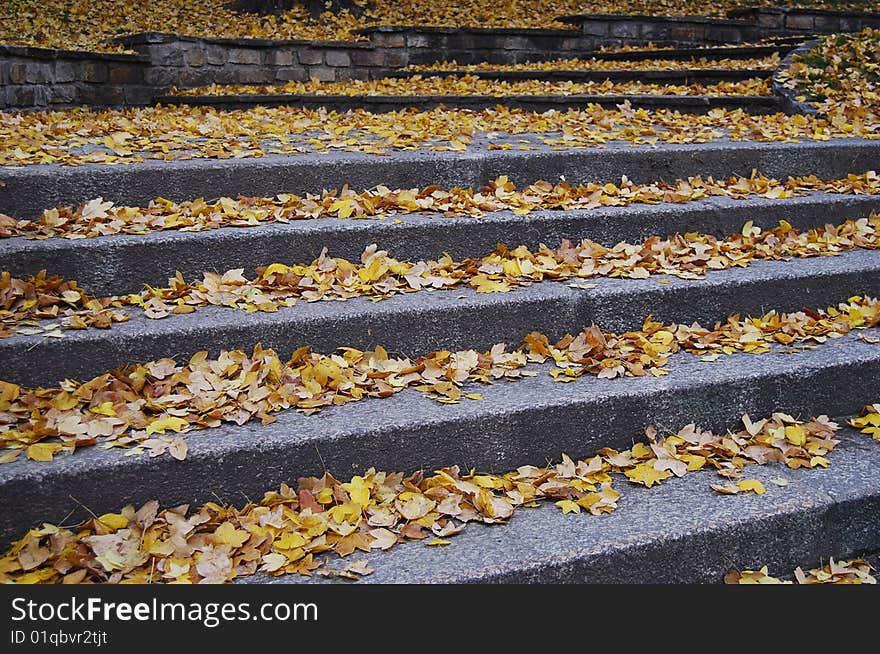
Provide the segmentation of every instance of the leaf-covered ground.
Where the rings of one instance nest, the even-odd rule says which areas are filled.
[[[652,488],[671,478],[714,468],[723,483],[712,485],[720,493],[766,492],[762,483],[746,476],[749,466],[777,463],[793,468],[825,466],[838,441],[834,436],[840,427],[823,415],[803,422],[781,412],[756,421],[743,415],[743,428],[720,435],[690,424],[664,438],[649,426],[645,439],[624,452],[605,447],[592,457],[577,461],[563,454],[559,464],[543,467],[525,465],[504,474],[463,473],[458,467],[448,467],[427,475],[422,471],[411,474],[378,472],[373,469],[343,482],[331,476],[299,478],[296,489],[286,484],[241,508],[209,502],[191,511],[187,505],[162,508],[157,501],[94,517],[75,527],[47,524],[31,530],[0,559],[0,581],[18,583],[221,583],[260,572],[273,575],[318,573],[357,579],[373,571],[363,559],[335,569],[327,563],[360,551],[387,550],[402,542],[419,540],[430,546],[447,546],[469,523],[504,524],[516,511],[551,501],[564,513],[600,515],[617,510],[621,494],[613,485],[621,476],[633,484]],[[794,572],[798,582],[874,582],[863,561],[832,563],[826,571]],[[765,570],[727,574],[728,583],[772,583]],[[865,410],[874,416],[874,406]]]
[[[742,59],[694,57],[687,59],[665,59],[661,58],[630,61],[611,61],[593,58],[586,59],[576,58],[523,63],[519,64],[493,64],[489,63],[467,64],[459,64],[455,61],[441,61],[429,64],[406,66],[405,71],[424,72],[449,71],[449,70],[475,72],[544,71],[617,70],[650,71],[662,70],[675,71],[686,70],[690,71],[723,69],[728,70],[774,70],[782,63],[778,53],[767,57]]]
[[[791,575],[792,579],[775,577],[770,575],[766,565],[759,570],[734,571],[725,576],[725,583],[734,584],[877,584],[877,579],[871,573],[873,569],[867,560],[859,559],[836,561],[832,557],[828,564],[804,572],[799,566]]]
[[[477,190],[458,187],[444,189],[436,185],[420,188],[391,190],[383,184],[359,193],[345,187],[340,190],[325,190],[318,194],[280,194],[274,197],[224,197],[209,202],[203,198],[180,202],[157,198],[144,207],[118,205],[95,197],[76,208],[65,206],[46,209],[37,220],[17,219],[0,213],[0,239],[13,237],[78,239],[119,234],[142,234],[165,230],[200,231],[232,226],[247,227],[270,223],[329,218],[356,219],[379,219],[413,213],[432,213],[448,218],[483,215],[504,210],[523,216],[539,210],[586,210],[610,206],[627,206],[635,204],[682,203],[713,197],[740,199],[755,197],[783,199],[803,196],[811,192],[872,195],[880,193],[880,179],[874,170],[840,179],[822,180],[813,176],[790,177],[785,181],[768,178],[755,171],[750,176],[722,179],[691,177],[671,183],[659,182],[637,185],[624,176],[619,184],[594,182],[572,185],[563,180],[554,184],[541,180],[519,189],[504,175]]]
[[[867,29],[855,35],[835,35],[823,38],[816,47],[804,54],[794,57],[791,67],[777,75],[784,85],[803,93],[798,99],[811,102],[822,112],[830,117],[833,123],[842,123],[856,115],[860,121],[877,124],[880,120],[880,30]]]
[[[771,94],[769,80],[757,78],[735,81],[725,81],[709,84],[694,83],[686,84],[660,84],[636,81],[620,82],[587,82],[534,80],[500,81],[484,79],[473,75],[462,76],[387,78],[366,81],[358,80],[335,82],[322,82],[314,79],[307,82],[294,81],[273,85],[226,85],[218,84],[188,89],[172,89],[171,94],[179,96],[208,96],[245,94],[266,95],[288,94],[303,95],[382,96],[412,96],[473,95],[503,97],[511,95],[646,95],[701,96],[767,96]]]
[[[346,12],[336,15],[325,12],[319,21],[310,21],[305,7],[297,6],[277,17],[235,13],[227,8],[228,0],[157,0],[129,5],[113,0],[0,0],[0,43],[20,44],[70,49],[120,51],[122,47],[107,42],[120,35],[148,31],[176,33],[196,36],[327,39],[352,40],[350,30],[374,24],[475,26],[492,27],[571,27],[553,22],[560,15],[583,13],[622,13],[664,15],[723,15],[726,10],[740,7],[738,0],[723,0],[710,4],[693,0],[624,0],[616,2],[589,0],[505,0],[491,3],[469,0],[442,3],[431,0],[371,0],[360,20]],[[853,0],[788,0],[785,5],[796,6],[864,9],[864,2]],[[769,0],[753,0],[748,6],[776,6]]]
[[[0,272],[0,339],[18,334],[58,338],[64,335],[57,329],[108,329],[115,323],[128,321],[131,314],[125,307],[139,307],[147,318],[160,319],[173,314],[189,314],[204,306],[226,307],[248,312],[274,312],[299,302],[338,301],[361,297],[377,301],[401,294],[468,287],[479,293],[505,292],[537,282],[596,279],[602,277],[642,279],[661,274],[682,279],[702,279],[709,272],[749,266],[758,261],[774,261],[836,255],[845,251],[880,248],[880,215],[802,231],[785,222],[765,231],[748,222],[740,232],[723,239],[696,231],[665,238],[652,236],[639,243],[620,242],[610,248],[586,238],[576,245],[566,240],[555,250],[543,245],[533,251],[522,245],[511,249],[501,244],[485,256],[457,261],[446,255],[437,260],[404,261],[396,259],[374,244],[365,249],[359,263],[329,256],[327,249],[311,263],[276,262],[257,267],[254,278],[245,277],[243,269],[204,273],[203,279],[187,282],[179,272],[165,287],[145,283],[141,293],[96,298],[75,282],[42,272],[24,279],[12,277],[8,271]],[[571,285],[582,288],[583,280]]]
[[[876,114],[831,118],[781,114],[753,116],[741,110],[714,109],[703,115],[689,115],[667,110],[635,110],[626,103],[611,111],[594,104],[587,109],[536,113],[499,106],[481,111],[439,108],[427,111],[412,109],[376,114],[360,110],[344,112],[278,107],[225,111],[203,107],[170,106],[94,111],[79,108],[65,111],[18,113],[0,112],[0,167],[36,164],[135,163],[150,159],[173,160],[200,158],[223,159],[344,151],[383,155],[403,150],[466,152],[487,149],[558,150],[601,147],[610,141],[646,145],[659,143],[686,144],[731,141],[785,142],[853,137],[878,139],[880,128]]]
[[[275,352],[257,345],[251,355],[241,350],[224,351],[215,359],[200,351],[186,363],[167,358],[117,369],[83,382],[68,380],[53,388],[28,389],[0,380],[0,449],[8,450],[0,459],[0,463],[14,463],[23,452],[31,460],[48,461],[60,453],[72,454],[79,448],[92,446],[134,448],[133,453],[170,454],[184,459],[187,445],[181,438],[164,434],[219,427],[224,423],[274,422],[273,413],[293,408],[306,414],[355,401],[384,398],[412,387],[445,404],[483,398],[462,389],[466,384],[510,381],[539,374],[539,364],[551,364],[547,371],[557,382],[572,382],[585,375],[609,379],[628,376],[664,376],[675,363],[671,356],[683,351],[709,362],[733,353],[764,354],[776,345],[811,348],[855,330],[874,328],[880,323],[880,301],[856,296],[824,310],[808,309],[790,313],[771,312],[753,319],[735,314],[709,328],[696,324],[663,324],[648,317],[641,328],[616,335],[595,325],[555,342],[533,331],[512,351],[503,342],[482,353],[474,350],[432,352],[416,359],[390,356],[380,345],[370,352],[345,347],[330,355],[311,352],[309,345],[298,348],[286,362]]]

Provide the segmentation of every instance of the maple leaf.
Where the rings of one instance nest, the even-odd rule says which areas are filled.
[[[635,483],[641,484],[649,488],[672,476],[671,473],[665,470],[658,470],[655,466],[653,461],[646,461],[635,466],[625,471],[626,477]]]

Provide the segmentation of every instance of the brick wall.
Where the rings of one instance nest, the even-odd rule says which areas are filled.
[[[867,12],[778,8],[766,9],[749,8],[733,10],[727,14],[731,17],[756,22],[766,35],[807,33],[814,34],[826,34],[842,32],[856,32],[868,27],[880,29],[880,14]]]
[[[96,54],[62,50],[0,45],[0,108],[57,108],[83,104],[100,106],[149,103],[155,92],[144,80],[149,65],[149,59],[141,55]]]
[[[119,39],[123,44],[147,56],[152,64],[146,75],[147,84],[166,89],[171,86],[187,88],[215,83],[228,84],[271,84],[294,80],[302,81],[314,78],[326,81],[380,77],[396,66],[394,58],[367,42],[275,41],[256,39],[213,39],[186,37],[167,34],[146,33]]]

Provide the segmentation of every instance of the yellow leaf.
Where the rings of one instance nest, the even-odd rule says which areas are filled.
[[[554,503],[561,508],[564,514],[575,513],[581,513],[581,508],[578,504],[571,500],[561,500]]]
[[[155,433],[164,434],[166,430],[171,430],[175,432],[179,432],[190,424],[187,421],[179,417],[166,415],[154,421],[148,425],[146,430],[147,434],[153,434]]]
[[[51,461],[55,453],[56,453],[63,447],[59,444],[49,443],[36,443],[27,447],[27,458],[33,460],[46,462]]]
[[[100,516],[98,519],[104,525],[115,531],[126,527],[129,522],[128,518],[120,514],[111,513],[107,513]]]
[[[744,479],[736,482],[736,485],[739,489],[745,492],[753,492],[759,495],[763,495],[765,492],[765,488],[761,482],[755,479]]]
[[[440,539],[442,538],[435,538],[425,544],[428,546],[445,546],[450,545],[451,541]]]

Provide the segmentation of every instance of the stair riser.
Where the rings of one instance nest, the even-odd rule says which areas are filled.
[[[66,378],[84,380],[123,365],[173,356],[183,361],[202,349],[216,356],[221,349],[251,349],[258,342],[285,357],[303,344],[325,354],[343,346],[367,349],[381,343],[388,351],[414,357],[439,349],[487,349],[500,341],[516,347],[530,331],[541,331],[554,340],[594,322],[606,330],[619,332],[640,327],[649,314],[659,320],[686,323],[698,321],[709,326],[735,312],[758,316],[769,310],[794,311],[806,306],[822,308],[856,294],[880,296],[880,265],[874,252],[861,251],[848,257],[824,258],[823,265],[840,267],[825,274],[814,274],[814,260],[804,259],[785,262],[760,262],[748,268],[718,271],[702,281],[676,280],[664,285],[651,278],[644,280],[598,279],[596,289],[573,289],[561,283],[544,283],[506,293],[477,294],[465,289],[437,292],[424,291],[375,303],[360,299],[337,302],[306,303],[274,313],[246,313],[237,309],[208,307],[190,314],[149,321],[139,312],[127,323],[116,324],[109,330],[68,330],[62,339],[20,335],[0,341],[1,379],[30,387],[54,385]]]
[[[433,152],[395,152],[393,157],[333,153],[295,156],[270,155],[259,159],[175,161],[112,166],[91,164],[69,168],[52,165],[5,169],[0,176],[0,212],[19,218],[37,218],[44,209],[61,205],[75,205],[99,196],[117,203],[141,206],[158,196],[176,200],[244,195],[271,196],[282,192],[295,193],[315,192],[348,184],[353,189],[371,188],[380,183],[392,188],[424,187],[429,185],[479,187],[503,174],[517,185],[533,183],[537,177],[554,181],[563,175],[571,183],[598,181],[619,181],[624,174],[635,182],[672,181],[694,175],[721,177],[751,174],[753,168],[772,178],[811,174],[827,180],[874,169],[880,159],[880,142],[853,140],[795,143],[724,143],[685,145],[661,145],[655,148],[634,148],[627,144],[565,152],[507,151],[474,151],[455,155]]]
[[[520,217],[508,212],[489,213],[480,218],[447,218],[437,215],[401,215],[401,225],[388,218],[381,220],[350,220],[331,218],[245,228],[227,228],[198,233],[171,231],[76,240],[63,239],[29,240],[19,238],[0,240],[0,262],[14,276],[23,277],[45,270],[68,279],[74,279],[89,292],[100,296],[141,291],[143,284],[162,285],[179,270],[188,281],[200,279],[205,271],[221,272],[241,267],[250,275],[256,266],[274,262],[305,263],[317,258],[325,246],[331,255],[355,261],[372,242],[401,260],[436,259],[446,252],[456,259],[489,254],[499,242],[514,247],[523,243],[532,249],[543,243],[555,248],[564,238],[576,242],[586,237],[610,246],[622,240],[637,242],[649,236],[699,231],[723,238],[739,231],[748,220],[763,228],[771,228],[783,219],[802,229],[864,217],[880,209],[880,196],[857,196],[818,194],[808,197],[779,200],[759,198],[743,200],[720,198],[684,204],[638,205],[575,211],[543,211]]]

